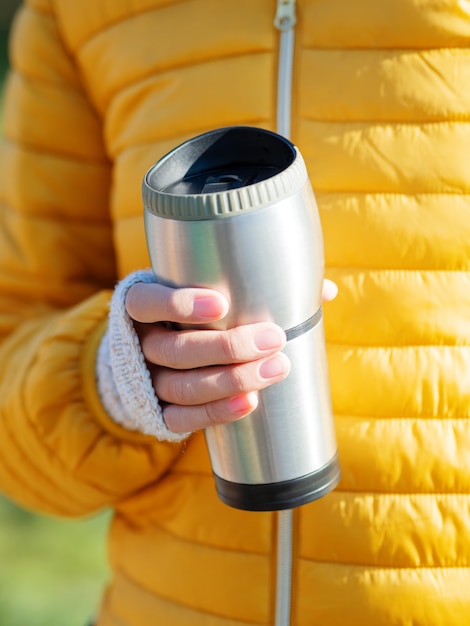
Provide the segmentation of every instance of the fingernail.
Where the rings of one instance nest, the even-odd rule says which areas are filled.
[[[279,332],[274,329],[267,329],[260,331],[255,335],[254,340],[255,344],[258,349],[263,351],[266,350],[277,349],[281,348],[284,342],[282,337]]]
[[[261,364],[259,369],[259,373],[262,378],[267,379],[277,378],[282,375],[286,373],[288,369],[286,361],[281,355],[276,355],[276,356],[265,361]]]
[[[249,392],[251,393],[235,396],[229,400],[229,407],[231,412],[235,414],[245,414],[250,411],[256,408],[258,400],[256,392]]]
[[[223,304],[219,299],[212,297],[199,297],[194,299],[193,306],[193,313],[197,316],[203,318],[207,318],[211,319],[218,318],[224,313],[224,308]]]
[[[327,302],[333,300],[337,296],[338,292],[338,288],[337,284],[332,281],[326,278],[323,283],[323,288],[322,299]]]

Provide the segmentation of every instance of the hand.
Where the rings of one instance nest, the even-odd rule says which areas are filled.
[[[224,331],[212,330],[175,330],[157,322],[165,322],[200,325],[221,319],[228,313],[228,303],[220,293],[207,289],[173,289],[157,284],[138,283],[128,290],[126,308],[135,325],[143,353],[147,361],[156,393],[162,405],[166,425],[172,432],[179,433],[199,430],[211,425],[231,422],[246,416],[256,408],[258,402],[257,391],[282,380],[289,374],[290,366],[287,356],[281,352],[286,340],[284,331],[273,323],[255,323]],[[335,284],[327,280],[324,287],[324,300],[330,300],[336,296]]]

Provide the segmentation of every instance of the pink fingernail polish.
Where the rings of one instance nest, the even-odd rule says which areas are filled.
[[[251,392],[251,393],[235,396],[229,400],[229,407],[231,412],[235,414],[244,414],[252,410],[256,407],[257,403],[257,395],[255,392]]]
[[[265,361],[261,364],[259,369],[259,373],[262,378],[267,379],[277,378],[281,375],[286,374],[286,364],[284,360],[280,356],[276,356]]]
[[[281,348],[283,344],[282,338],[279,332],[273,329],[267,329],[259,332],[255,335],[254,339],[256,347],[260,350],[269,350]]]
[[[201,297],[195,298],[193,305],[193,312],[196,316],[209,319],[218,318],[223,314],[224,308],[220,300],[216,298],[208,296],[210,297]]]

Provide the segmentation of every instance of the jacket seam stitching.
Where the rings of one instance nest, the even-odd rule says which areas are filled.
[[[164,601],[172,604],[176,606],[182,606],[187,609],[201,615],[207,616],[209,615],[218,619],[233,623],[235,619],[239,624],[245,624],[253,626],[261,625],[256,621],[248,621],[239,617],[227,616],[210,610],[206,608],[202,609],[184,602],[183,597],[176,601],[176,600],[163,594],[162,592],[158,592],[153,588],[144,585],[142,581],[137,581],[127,572],[117,566],[116,565],[115,570],[118,574],[120,576],[131,584],[144,589],[146,592],[158,597]]]
[[[83,39],[76,41],[73,48],[77,53],[91,41],[96,37],[100,36],[103,32],[119,24],[130,20],[131,19],[172,6],[175,4],[175,0],[168,0],[164,3],[163,3],[157,7],[153,6],[149,6],[148,8],[137,11],[128,11],[122,16],[111,20],[101,25],[91,32],[86,35]],[[177,4],[182,4],[187,3],[191,0],[177,0]],[[67,45],[71,45],[69,41]],[[60,15],[58,17],[60,21]]]
[[[111,227],[111,223],[110,220],[99,219],[88,219],[68,213],[64,215],[63,210],[57,207],[57,213],[51,212],[25,212],[5,198],[0,198],[0,205],[2,210],[16,217],[19,217],[25,220],[45,220],[60,224],[67,222],[76,225],[95,227]]]
[[[30,143],[13,137],[6,130],[2,138],[5,142],[17,147],[33,153],[63,160],[67,160],[80,165],[100,166],[111,167],[110,161],[104,158],[102,159],[95,159],[92,157],[81,157],[77,155],[69,154]]]
[[[245,50],[237,52],[224,54],[212,55],[193,62],[189,61],[183,61],[162,67],[154,67],[147,73],[138,77],[134,80],[130,80],[109,93],[101,107],[106,110],[110,108],[115,98],[125,92],[126,90],[134,88],[140,84],[155,78],[164,78],[166,74],[177,71],[190,69],[200,65],[204,65],[212,63],[223,63],[228,60],[243,57],[266,54],[271,53],[271,49]]]

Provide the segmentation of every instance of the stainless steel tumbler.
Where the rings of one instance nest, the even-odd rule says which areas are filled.
[[[157,162],[145,175],[143,185],[146,236],[152,266],[159,282],[173,287],[200,286],[213,288],[223,293],[230,301],[230,311],[224,319],[211,327],[224,329],[251,322],[270,321],[277,323],[286,331],[288,341],[284,351],[291,360],[291,372],[285,380],[259,392],[259,406],[252,414],[234,423],[206,428],[205,434],[218,494],[223,502],[236,508],[256,511],[294,508],[323,496],[337,485],[340,475],[331,405],[323,325],[321,299],[324,268],[322,232],[317,207],[304,162],[296,147],[280,135],[257,128],[239,126],[224,128],[206,133],[185,142]]]

